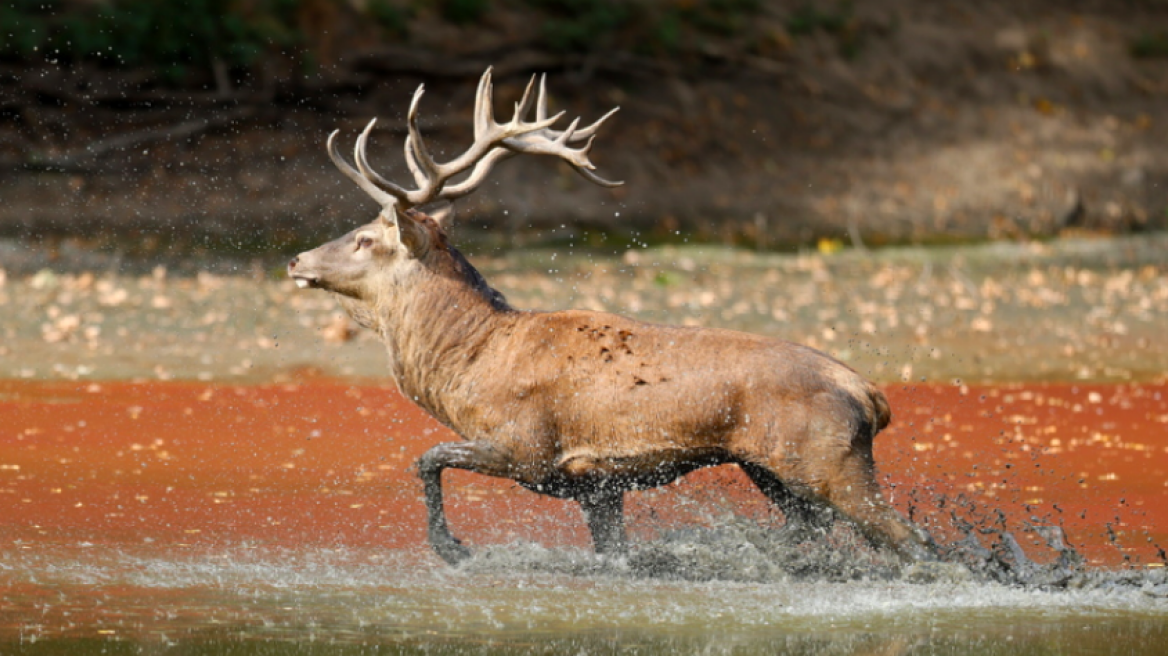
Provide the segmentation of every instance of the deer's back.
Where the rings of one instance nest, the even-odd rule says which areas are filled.
[[[538,444],[546,456],[584,448],[628,455],[651,449],[747,448],[761,440],[774,440],[824,416],[837,418],[841,425],[869,424],[868,438],[887,423],[887,405],[878,391],[851,369],[819,351],[777,339],[728,330],[651,324],[605,313],[572,311],[522,314],[480,364],[495,374],[497,384],[476,394],[473,431],[504,433],[499,439],[544,439]]]

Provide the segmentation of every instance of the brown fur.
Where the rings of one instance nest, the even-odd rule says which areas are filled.
[[[885,395],[847,366],[814,349],[776,339],[726,330],[650,324],[611,314],[584,311],[528,312],[512,309],[457,250],[449,246],[443,229],[423,214],[406,213],[395,226],[381,219],[295,259],[289,274],[339,294],[343,306],[362,324],[378,332],[388,349],[391,373],[403,393],[467,441],[437,446],[418,463],[426,487],[431,542],[442,557],[454,563],[469,554],[449,532],[442,509],[440,471],[452,467],[513,479],[530,490],[580,500],[599,551],[619,551],[625,543],[620,514],[623,491],[664,484],[699,467],[736,462],[785,513],[793,526],[821,525],[834,516],[846,517],[872,542],[891,547],[906,558],[929,558],[933,550],[928,535],[905,521],[882,497],[874,473],[872,438],[891,421]],[[361,236],[378,237],[362,254]]]

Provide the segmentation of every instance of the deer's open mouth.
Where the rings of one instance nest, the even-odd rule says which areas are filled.
[[[301,266],[301,257],[297,256],[290,261],[287,267],[287,273],[289,277],[293,279],[298,288],[304,289],[319,286],[319,277],[310,273],[306,273],[300,270]]]

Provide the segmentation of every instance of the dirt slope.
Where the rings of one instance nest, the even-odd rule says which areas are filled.
[[[617,191],[594,189],[563,166],[517,160],[500,168],[493,183],[463,203],[464,239],[473,240],[485,229],[568,236],[583,229],[635,230],[659,240],[677,232],[720,241],[807,244],[823,236],[872,243],[1054,234],[1069,227],[1125,231],[1168,226],[1168,59],[1132,56],[1133,45],[1168,31],[1168,4],[1161,2],[982,2],[895,0],[846,9],[843,27],[794,28],[800,2],[767,2],[739,35],[684,45],[675,53],[640,54],[623,43],[585,55],[552,53],[532,43],[530,20],[519,9],[490,16],[482,25],[457,27],[423,16],[409,43],[375,41],[352,26],[336,35],[318,72],[297,81],[226,95],[124,94],[129,81],[92,68],[50,66],[27,70],[9,63],[0,76],[6,119],[0,125],[0,233],[16,237],[69,235],[94,243],[111,233],[147,250],[175,244],[257,249],[319,238],[370,216],[371,203],[339,176],[324,154],[324,135],[339,126],[349,139],[370,117],[381,116],[373,155],[389,176],[407,180],[400,158],[401,122],[413,87],[425,80],[424,127],[448,156],[469,143],[470,107],[476,74],[488,63],[497,64],[497,108],[508,106],[531,71],[549,69],[555,105],[589,120],[615,104],[623,108],[595,144],[594,159],[604,175],[628,181]]]

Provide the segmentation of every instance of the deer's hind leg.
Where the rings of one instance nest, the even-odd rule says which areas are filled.
[[[784,531],[794,539],[801,541],[826,534],[831,528],[835,514],[830,506],[823,502],[816,502],[801,496],[792,491],[779,477],[763,466],[747,462],[740,462],[739,466],[762,493],[782,511],[786,520]]]
[[[834,475],[824,477],[826,484],[822,491],[825,498],[844,515],[853,522],[868,541],[876,545],[891,548],[904,562],[937,560],[935,543],[926,531],[912,524],[886,501],[876,480],[871,454],[852,449],[836,466]]]
[[[428,539],[435,552],[449,564],[454,565],[470,557],[470,551],[450,532],[444,510],[441,482],[442,471],[448,468],[461,469],[495,477],[510,477],[513,471],[512,462],[498,450],[486,444],[470,442],[452,442],[437,445],[428,450],[417,462],[417,473],[424,483],[425,502],[428,514]]]

